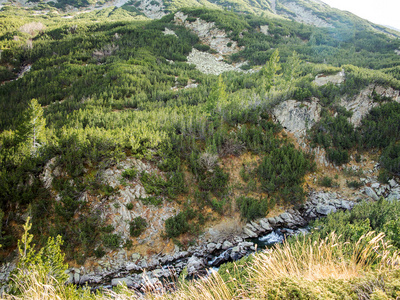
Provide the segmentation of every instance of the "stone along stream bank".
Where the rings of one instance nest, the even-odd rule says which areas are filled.
[[[122,268],[96,273],[85,273],[84,269],[73,268],[69,270],[69,282],[79,285],[89,284],[94,287],[102,286],[107,288],[124,283],[129,287],[144,291],[150,286],[157,286],[162,287],[164,283],[173,282],[186,267],[188,276],[206,275],[208,269],[218,267],[224,263],[237,260],[253,252],[258,248],[268,246],[283,241],[285,235],[289,236],[308,231],[305,228],[311,220],[325,216],[338,210],[351,210],[355,202],[344,199],[337,193],[311,192],[306,203],[302,205],[300,209],[290,209],[276,217],[259,219],[246,224],[239,235],[233,237],[206,242],[196,246],[191,246],[185,251],[177,251],[172,255],[155,255],[146,260],[138,255],[133,255]]]

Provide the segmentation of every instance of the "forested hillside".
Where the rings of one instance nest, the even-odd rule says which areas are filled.
[[[251,237],[257,227],[252,221],[275,216],[287,209],[292,208],[313,218],[304,208],[312,191],[327,190],[345,194],[349,201],[356,203],[372,190],[385,198],[397,199],[397,181],[400,174],[400,72],[399,39],[351,16],[346,19],[339,13],[328,16],[333,25],[319,27],[279,17],[273,11],[285,11],[285,1],[275,7],[268,1],[258,3],[252,11],[236,7],[223,10],[204,8],[182,8],[157,20],[147,19],[133,3],[76,14],[53,10],[52,6],[63,9],[65,5],[86,6],[95,3],[80,1],[58,1],[56,5],[40,3],[33,9],[4,6],[0,12],[0,95],[0,260],[11,263],[16,257],[15,250],[27,219],[32,221],[31,232],[37,247],[61,247],[67,262],[77,270],[82,266],[102,279],[129,262],[135,263],[141,271],[150,267],[155,256],[181,253],[207,242],[205,236],[215,226],[227,226],[221,231],[232,239],[244,225],[250,230],[245,237]],[[393,213],[386,220],[376,216],[378,208],[364,204],[363,211],[339,217],[352,228],[339,224],[337,230],[345,236],[338,239],[344,243],[350,239],[354,243],[370,230],[383,231],[398,248],[398,207],[389,208]],[[196,54],[198,60],[212,59],[232,71],[202,72],[198,62],[188,63]],[[335,228],[328,219],[316,223],[315,227],[327,229],[311,236],[316,239],[326,238]],[[73,270],[71,282],[83,284],[83,274]],[[378,186],[360,180],[377,175]],[[326,20],[331,9],[326,6],[318,15]],[[297,118],[303,122],[301,135],[297,131],[300,125],[287,122]],[[178,8],[177,2],[170,2],[170,11]],[[318,216],[327,216],[317,206]],[[38,8],[49,12],[37,15]],[[350,209],[346,203],[336,207]],[[363,215],[370,223],[362,223]]]

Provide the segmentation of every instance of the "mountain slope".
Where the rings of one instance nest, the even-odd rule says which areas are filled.
[[[185,8],[156,20],[148,19],[133,6],[112,7],[69,15],[50,13],[34,15],[34,10],[4,7],[0,17],[8,25],[1,28],[0,145],[0,207],[4,232],[0,237],[3,259],[11,259],[8,252],[15,248],[21,227],[28,215],[32,217],[34,234],[41,237],[37,243],[44,246],[47,236],[63,236],[67,260],[78,269],[70,271],[74,283],[103,279],[125,272],[141,272],[144,267],[159,275],[158,265],[185,258],[185,263],[198,263],[199,250],[203,261],[217,243],[233,246],[236,237],[243,239],[273,228],[269,225],[299,227],[293,219],[316,216],[338,209],[348,209],[353,200],[382,197],[397,199],[398,153],[400,104],[399,58],[395,51],[400,47],[399,40],[377,32],[361,20],[355,18],[350,28],[340,25],[343,19],[320,11],[330,9],[317,3],[296,2],[309,10],[318,8],[321,20],[334,26],[321,28],[280,18],[204,8]],[[325,185],[336,193],[326,193],[302,215],[302,204],[313,190],[321,191]],[[288,8],[304,13],[288,2],[278,2],[271,9],[290,15]],[[378,183],[377,175],[384,181],[393,180],[391,185]],[[340,189],[332,182],[334,175],[341,184]],[[361,179],[365,174],[368,187],[362,186]]]

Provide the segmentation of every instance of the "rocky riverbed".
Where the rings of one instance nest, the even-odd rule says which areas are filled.
[[[190,247],[182,252],[178,249],[172,255],[155,255],[146,259],[138,255],[134,255],[126,262],[124,266],[117,269],[111,268],[107,271],[86,273],[83,268],[74,268],[69,270],[69,282],[81,285],[85,284],[113,286],[124,283],[129,287],[140,289],[145,289],[148,284],[161,285],[163,280],[173,277],[177,277],[186,266],[189,276],[206,274],[208,268],[217,267],[226,262],[236,260],[256,250],[257,237],[262,243],[263,240],[272,243],[275,237],[278,241],[285,235],[299,234],[309,221],[335,212],[339,210],[350,210],[356,203],[343,198],[339,193],[319,192],[311,192],[308,201],[298,209],[290,209],[275,217],[261,219],[247,223],[242,229],[241,233],[237,236],[215,240],[209,240],[199,245]]]

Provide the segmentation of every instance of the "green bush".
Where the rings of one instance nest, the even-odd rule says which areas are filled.
[[[193,209],[189,208],[185,210],[180,212],[176,215],[176,216],[168,218],[165,222],[165,226],[166,236],[172,238],[178,237],[178,236],[191,230],[191,226],[188,222],[196,217],[196,213]]]
[[[398,241],[400,240],[400,231],[398,231],[398,222],[400,214],[400,202],[388,202],[382,198],[378,201],[374,202],[363,202],[357,205],[350,211],[343,212],[342,211],[332,214],[313,222],[311,225],[313,229],[312,234],[317,238],[326,238],[331,232],[335,231],[338,236],[341,236],[342,241],[356,242],[360,237],[370,231],[382,232],[395,243],[396,247],[399,247]]]
[[[106,253],[104,249],[102,249],[104,248],[100,246],[98,247],[94,250],[95,257],[98,258],[98,259],[103,257]]]
[[[334,182],[332,178],[328,176],[324,176],[324,177],[318,179],[318,184],[321,186],[328,187],[332,187],[334,184]]]
[[[240,211],[242,218],[247,220],[249,221],[258,218],[265,217],[265,214],[266,216],[268,210],[272,208],[274,205],[274,201],[268,200],[267,198],[261,199],[257,199],[250,197],[245,197],[243,196],[236,199],[236,203]]]
[[[105,233],[109,233],[113,232],[115,228],[114,227],[114,226],[110,224],[108,225],[107,225],[103,227],[100,228],[101,231]]]
[[[139,216],[135,218],[129,224],[130,231],[130,235],[133,237],[137,237],[141,235],[141,234],[147,227],[148,225],[147,220]]]
[[[103,237],[103,243],[105,247],[113,249],[119,248],[121,243],[121,236],[118,234],[113,234],[109,233],[111,234],[104,234]]]
[[[204,191],[209,191],[215,194],[216,196],[221,197],[226,192],[227,184],[229,180],[229,174],[224,172],[223,169],[218,166],[216,166],[213,171],[212,173],[206,171],[201,175],[199,177],[199,188]]]
[[[291,204],[302,202],[304,198],[304,193],[301,185],[303,182],[305,174],[315,168],[315,163],[313,163],[309,157],[301,151],[296,149],[292,144],[288,144],[281,147],[272,149],[264,158],[258,168],[257,172],[261,183],[262,189],[270,194],[275,194],[283,199],[287,203],[293,203]]]
[[[392,143],[384,150],[380,159],[381,162],[383,167],[391,173],[397,176],[400,176],[400,142],[396,143]]]
[[[202,44],[195,44],[193,47],[200,51],[206,52],[211,49],[210,48],[208,45]]]
[[[349,188],[353,188],[357,189],[364,185],[361,181],[355,181],[357,180],[349,181],[346,180],[346,183]]]
[[[132,168],[124,170],[121,174],[122,177],[128,179],[128,180],[132,180],[132,179],[136,178],[136,177],[138,173],[137,169],[134,167],[132,167]]]

